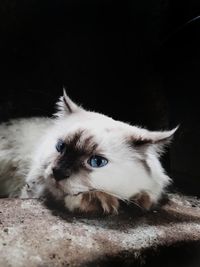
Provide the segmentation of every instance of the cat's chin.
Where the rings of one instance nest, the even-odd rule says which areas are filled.
[[[89,213],[97,212],[98,213],[112,214],[116,214],[118,213],[119,205],[119,201],[117,198],[105,193],[97,191],[90,191],[86,192],[80,192],[76,194],[69,194],[65,195],[64,200],[65,207],[70,211],[74,212]]]

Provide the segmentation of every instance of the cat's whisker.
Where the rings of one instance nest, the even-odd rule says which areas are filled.
[[[138,207],[142,209],[143,211],[144,209],[144,207],[143,207],[137,203],[137,202],[132,199],[130,200],[129,200],[127,204],[133,204]]]

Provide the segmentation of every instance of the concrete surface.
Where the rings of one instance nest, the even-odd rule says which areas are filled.
[[[170,195],[170,202],[161,208],[146,213],[130,209],[120,212],[120,215],[100,216],[85,216],[69,214],[58,209],[46,207],[43,202],[31,199],[27,200],[13,199],[0,199],[0,267],[50,267],[73,266],[88,266],[107,257],[124,257],[125,262],[128,254],[132,261],[142,256],[146,249],[153,248],[155,249],[160,246],[170,246],[179,242],[196,241],[200,241],[200,201],[194,198],[182,197],[175,195]]]

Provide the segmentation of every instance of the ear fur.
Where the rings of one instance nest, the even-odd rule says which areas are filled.
[[[65,88],[63,88],[63,96],[60,97],[58,102],[56,103],[57,109],[57,111],[55,115],[58,117],[63,117],[61,116],[69,115],[75,112],[76,112],[81,109],[79,106],[70,99],[65,90]]]
[[[178,128],[180,126],[177,126],[177,127],[169,131],[143,131],[145,130],[141,129],[141,134],[132,137],[132,146],[137,149],[144,149],[150,146],[150,145],[154,145],[154,148],[155,146],[157,152],[161,153],[166,145],[170,144],[174,134]]]

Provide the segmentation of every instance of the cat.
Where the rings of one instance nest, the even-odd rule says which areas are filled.
[[[162,194],[172,180],[166,175],[159,159],[164,147],[170,142],[177,128],[169,131],[151,131],[116,120],[102,114],[85,110],[70,99],[65,91],[57,103],[57,111],[53,118],[38,118],[16,119],[0,125],[0,197],[40,198],[50,195],[56,200],[61,201],[69,211],[75,211],[88,212],[101,210],[107,213],[117,213],[119,206],[119,200],[130,202],[134,201],[140,206],[147,209],[158,202]]]

